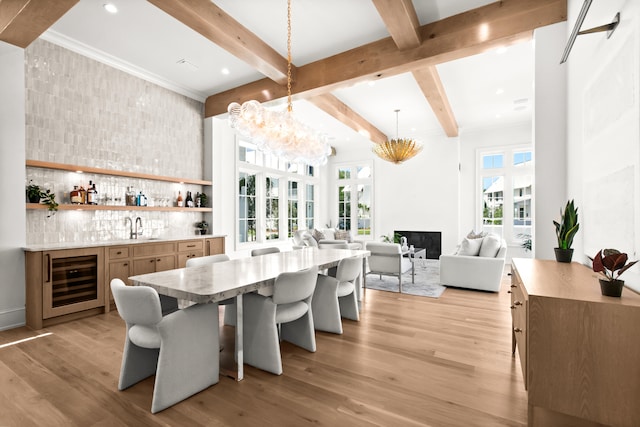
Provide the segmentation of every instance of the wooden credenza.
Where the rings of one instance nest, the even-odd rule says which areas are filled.
[[[528,426],[640,426],[640,405],[636,402],[640,396],[640,296],[625,287],[621,298],[602,296],[596,274],[591,269],[578,263],[560,263],[553,261],[530,259],[512,259],[511,309],[513,324],[513,351],[518,350],[528,397]]]

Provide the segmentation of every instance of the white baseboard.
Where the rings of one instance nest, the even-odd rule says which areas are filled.
[[[23,306],[22,308],[8,309],[0,311],[0,331],[5,330],[11,329],[23,326],[26,324],[26,314],[25,309]]]

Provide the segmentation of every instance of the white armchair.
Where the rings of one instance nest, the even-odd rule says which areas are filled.
[[[368,257],[368,266],[369,270],[368,274],[374,274],[398,277],[399,283],[399,291],[402,292],[402,274],[412,268],[412,264],[408,257],[402,257],[401,245],[394,243],[372,242],[366,242],[366,249],[372,253]]]
[[[488,235],[481,239],[465,239],[457,253],[452,255],[440,255],[440,283],[444,285],[495,292],[499,292],[503,273],[507,249],[506,241],[494,235]]]

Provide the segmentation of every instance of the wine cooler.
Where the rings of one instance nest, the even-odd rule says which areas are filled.
[[[102,306],[104,305],[103,276],[103,262],[100,258],[103,250],[97,249],[84,249],[69,251],[52,251],[44,253],[43,272],[43,315],[44,319]]]

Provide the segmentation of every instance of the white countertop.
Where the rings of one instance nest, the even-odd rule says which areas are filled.
[[[160,238],[150,238],[128,239],[105,241],[77,242],[71,242],[36,244],[27,246],[23,248],[24,251],[33,252],[54,250],[73,249],[92,247],[102,247],[126,245],[149,243],[157,243],[177,241],[223,237],[227,235],[218,234],[195,235]]]

